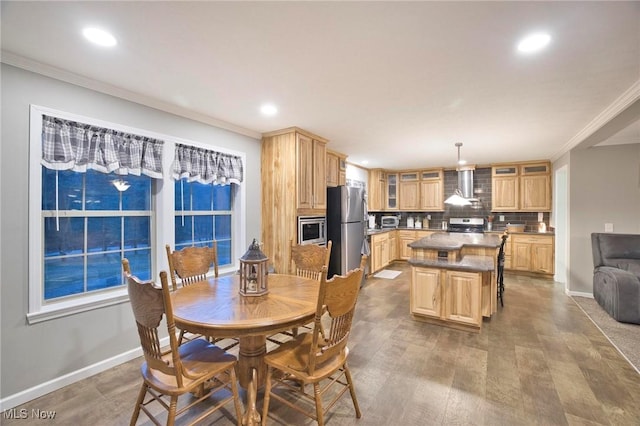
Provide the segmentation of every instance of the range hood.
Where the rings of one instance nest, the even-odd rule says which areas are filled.
[[[445,204],[448,204],[460,206],[468,206],[473,204],[477,204],[477,199],[473,198],[474,191],[473,184],[474,167],[470,166],[466,166],[457,168],[458,178],[458,184],[457,188],[453,194],[445,200]]]

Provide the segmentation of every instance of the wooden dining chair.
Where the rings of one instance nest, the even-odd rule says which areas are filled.
[[[291,261],[290,270],[290,274],[319,281],[321,280],[323,272],[323,267],[328,267],[331,251],[332,241],[326,242],[326,247],[313,244],[301,245],[295,244],[290,239],[290,257]],[[280,333],[291,337],[295,337],[299,331],[297,326],[289,331],[284,331]],[[278,335],[268,336],[268,340],[277,344],[282,344],[282,339],[278,339]],[[312,325],[301,326],[307,330],[312,330]],[[325,269],[324,273],[325,277],[327,273]]]
[[[237,361],[236,357],[203,339],[193,340],[178,346],[169,287],[166,272],[160,272],[161,286],[159,287],[152,281],[143,282],[129,273],[130,269],[127,259],[123,259],[122,264],[127,280],[128,292],[145,360],[141,367],[143,381],[131,419],[130,424],[135,425],[141,410],[156,424],[160,424],[160,419],[156,416],[158,411],[147,406],[155,401],[167,411],[166,424],[173,425],[177,417],[188,411],[197,404],[210,405],[203,411],[196,411],[198,417],[189,424],[197,423],[233,400],[237,424],[241,425],[241,404],[238,392],[235,369]],[[165,351],[161,349],[159,330],[163,316],[165,316],[169,339],[169,349]],[[184,395],[185,404],[178,406],[178,399]]]
[[[313,329],[312,333],[301,333],[294,339],[284,343],[265,356],[267,371],[262,418],[262,425],[266,425],[270,402],[272,398],[316,420],[320,426],[324,424],[324,412],[331,408],[346,391],[350,391],[357,418],[361,418],[361,412],[358,404],[351,374],[347,365],[347,359],[349,352],[347,345],[366,260],[364,255],[359,268],[351,271],[345,276],[336,275],[327,281],[326,274],[327,267],[323,268]],[[315,404],[315,411],[308,411],[289,396],[298,396]],[[336,385],[343,386],[325,407],[323,397]],[[321,319],[325,312],[329,315],[330,324],[326,337],[322,334]],[[306,392],[306,384],[313,384],[313,395]],[[281,389],[294,395],[280,394]]]
[[[211,270],[213,264],[213,277],[218,277],[219,272],[218,268],[217,245],[214,240],[212,247],[186,247],[180,250],[172,251],[169,245],[165,245],[169,267],[169,271],[173,290],[174,292],[178,287],[178,279],[181,286],[187,286],[199,281],[207,279],[207,275]],[[180,345],[185,340],[191,340],[200,336],[187,330],[180,330],[179,338],[178,340]],[[236,339],[232,343],[224,347],[226,351],[239,343]],[[209,338],[214,343],[223,339]]]

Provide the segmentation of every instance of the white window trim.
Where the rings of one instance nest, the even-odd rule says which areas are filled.
[[[51,115],[62,119],[81,122],[97,126],[164,140],[163,166],[164,178],[156,181],[155,192],[152,196],[151,237],[152,259],[152,276],[156,278],[160,270],[168,270],[168,264],[164,244],[174,245],[174,192],[173,179],[170,172],[176,143],[217,151],[242,157],[242,163],[246,165],[246,153],[157,133],[31,104],[30,111],[29,197],[29,267],[28,286],[29,302],[27,316],[28,323],[32,324],[128,301],[126,288],[112,289],[45,303],[43,296],[43,247],[42,222],[41,154],[42,114]],[[238,269],[238,260],[243,252],[241,246],[245,240],[246,226],[246,189],[243,181],[233,199],[232,239],[234,264],[220,270],[221,274],[231,273]]]

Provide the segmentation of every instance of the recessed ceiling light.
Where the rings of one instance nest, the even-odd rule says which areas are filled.
[[[362,159],[361,164],[366,165],[370,162],[367,160],[363,160]]]
[[[551,40],[550,35],[545,33],[537,33],[530,35],[521,40],[517,47],[520,52],[526,53],[530,53],[538,51],[548,45]]]
[[[114,36],[107,32],[103,30],[96,28],[92,27],[88,27],[83,30],[83,36],[93,43],[100,45],[100,46],[111,47],[116,45],[117,41]]]
[[[465,160],[460,159],[462,160],[458,160],[458,165],[464,165],[468,162]]]
[[[276,106],[272,104],[266,104],[261,107],[261,113],[268,116],[272,116],[276,114],[277,114],[278,110]]]

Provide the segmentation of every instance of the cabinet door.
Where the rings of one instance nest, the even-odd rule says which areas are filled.
[[[447,271],[446,274],[444,293],[443,312],[444,319],[465,324],[480,325],[482,318],[481,309],[482,287],[481,273],[475,273],[456,271]]]
[[[386,210],[398,210],[398,175],[394,173],[388,173],[386,176]]]
[[[392,231],[390,232],[389,241],[389,260],[390,262],[395,260],[398,258],[397,251],[397,242],[396,231]]]
[[[415,267],[412,270],[412,277],[410,289],[410,309],[411,313],[438,318],[441,316],[441,287],[440,283],[441,277],[441,270]]]
[[[420,182],[416,181],[400,181],[400,209],[405,210],[414,211],[420,209],[419,192],[419,188]]]
[[[551,194],[550,175],[543,175],[525,176],[520,176],[521,190],[521,210],[526,211],[551,211]]]
[[[389,259],[390,251],[389,244],[389,240],[387,237],[381,244],[381,267],[383,268],[387,266],[390,262],[390,257]]]
[[[443,181],[420,181],[420,210],[435,211],[444,210],[443,199]]]
[[[330,153],[326,153],[326,186],[330,187],[339,186],[339,165],[340,159],[337,155]]]
[[[531,271],[536,272],[550,274],[554,274],[554,265],[553,246],[548,244],[531,244]]]
[[[381,170],[370,170],[368,177],[368,191],[367,198],[368,204],[367,206],[369,211],[378,211],[383,209],[383,205],[384,189],[385,185],[384,178],[383,174]]]
[[[512,246],[512,252],[511,263],[512,269],[517,270],[529,271],[531,267],[531,244],[529,243],[519,242],[514,239]]]
[[[517,211],[519,207],[519,193],[518,176],[501,176],[501,177],[492,177],[492,210],[500,212],[507,211]]]
[[[297,207],[299,209],[309,209],[313,208],[313,140],[306,136],[299,134],[297,136],[297,156],[298,160],[297,171],[298,198]]]
[[[313,192],[312,196],[314,209],[326,209],[326,145],[324,142],[313,140],[313,177],[312,175],[313,182]]]

